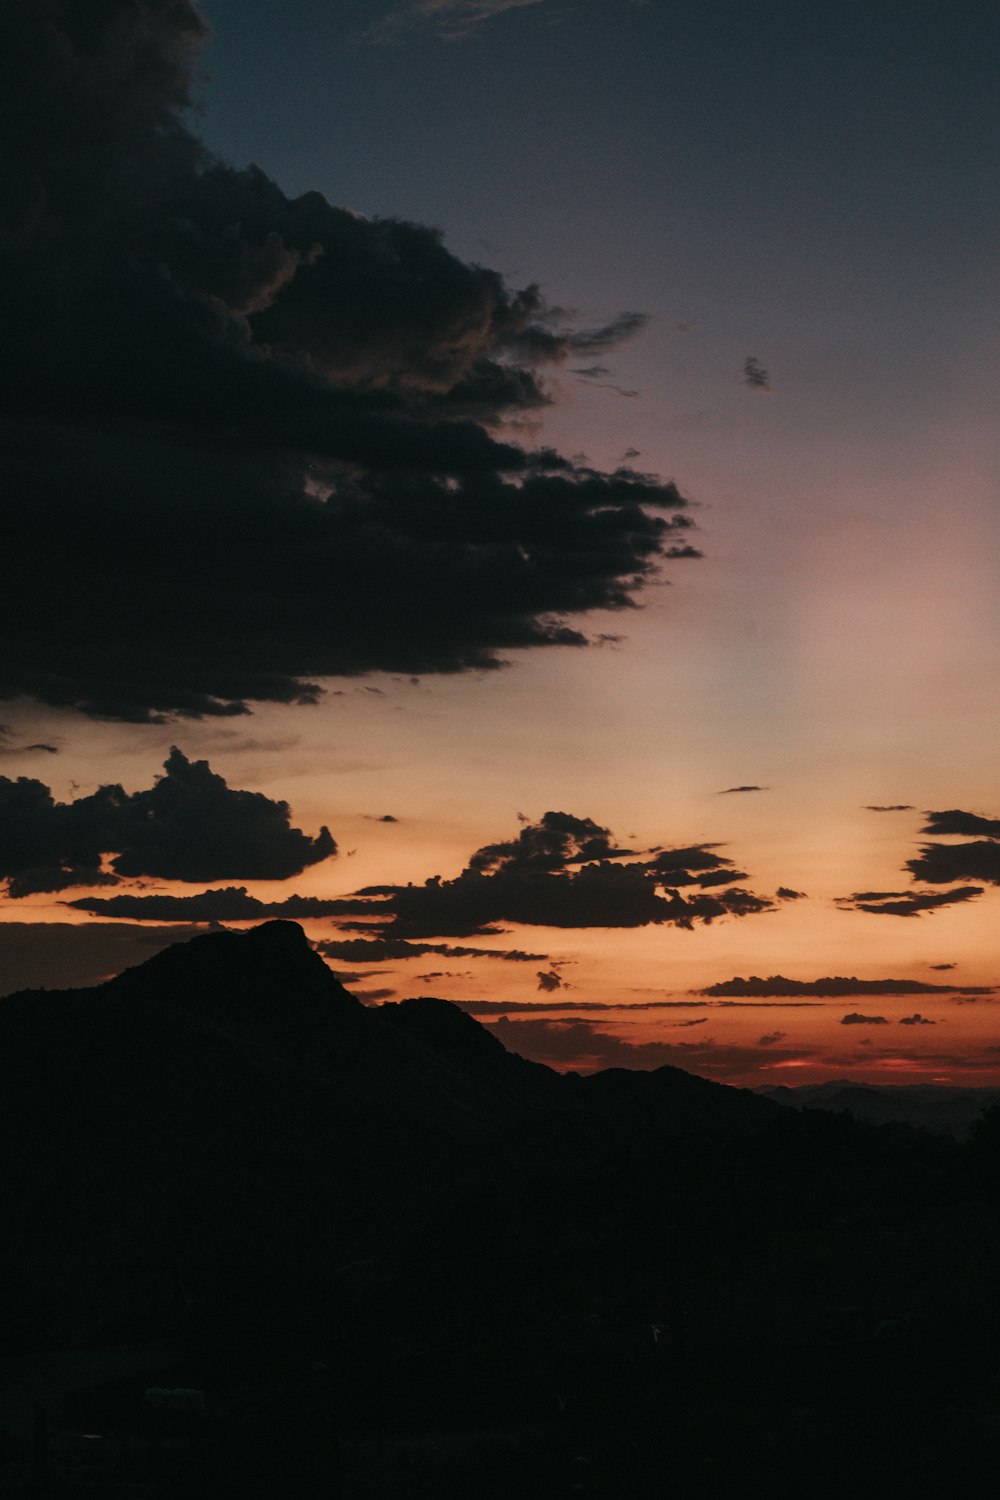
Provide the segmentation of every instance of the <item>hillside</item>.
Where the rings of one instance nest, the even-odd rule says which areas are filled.
[[[563,1076],[507,1053],[487,1029],[441,1000],[366,1009],[339,984],[293,923],[272,922],[245,934],[215,933],[173,947],[93,990],[23,992],[0,1002],[0,1109],[7,1222],[0,1315],[8,1392],[45,1355],[53,1423],[101,1422],[126,1446],[144,1432],[140,1382],[206,1387],[213,1419],[200,1431],[205,1453],[183,1446],[184,1489],[167,1459],[146,1477],[165,1495],[282,1494],[267,1465],[300,1464],[299,1494],[338,1464],[345,1497],[420,1494],[400,1478],[407,1465],[439,1494],[568,1493],[574,1456],[587,1459],[594,1494],[628,1496],[671,1457],[698,1494],[721,1494],[738,1476],[732,1432],[747,1453],[805,1482],[815,1442],[828,1445],[830,1483],[860,1485],[854,1452],[837,1435],[864,1410],[871,1453],[913,1466],[944,1462],[924,1416],[945,1394],[970,1428],[968,1452],[983,1443],[997,1321],[992,1285],[997,1226],[995,1159],[985,1137],[969,1148],[901,1126],[870,1127],[843,1115],[793,1109],[672,1069]],[[129,1376],[97,1384],[80,1376],[81,1349],[125,1349]],[[266,1456],[243,1462],[249,1421]],[[28,1459],[15,1440],[8,1457],[15,1480]],[[334,1410],[343,1433],[333,1458],[327,1437]],[[68,1372],[59,1402],[51,1394],[60,1359]],[[274,1415],[267,1438],[257,1431],[262,1405]],[[158,1350],[142,1378],[140,1350]]]

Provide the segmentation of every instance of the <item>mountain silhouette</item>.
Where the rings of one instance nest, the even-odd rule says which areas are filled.
[[[203,934],[88,990],[23,992],[0,1000],[0,1182],[6,1227],[0,1264],[0,1399],[7,1366],[95,1345],[144,1349],[144,1339],[179,1339],[186,1353],[174,1385],[239,1385],[245,1417],[220,1418],[200,1466],[165,1494],[326,1494],[331,1448],[293,1390],[276,1417],[274,1380],[259,1366],[261,1340],[310,1353],[312,1412],[334,1408],[356,1435],[344,1496],[571,1494],[573,1452],[604,1466],[606,1495],[639,1495],[636,1462],[706,1495],[729,1493],[782,1410],[801,1412],[781,1427],[785,1470],[816,1496],[858,1486],[836,1412],[847,1388],[874,1411],[890,1389],[900,1398],[884,1421],[885,1462],[930,1472],[929,1417],[943,1370],[957,1371],[987,1410],[998,1320],[991,1302],[1000,1177],[996,1120],[969,1144],[815,1109],[799,1110],[671,1068],[563,1075],[507,1052],[492,1033],[459,1009],[430,996],[369,1009],[344,989],[293,922],[270,922],[247,932]],[[443,1424],[464,1432],[461,1461],[427,1445]],[[713,1448],[720,1421],[742,1431],[742,1459]],[[269,1490],[248,1445],[250,1428],[279,1476]],[[106,1407],[122,1432],[133,1419],[109,1387]],[[830,1458],[828,1491],[810,1466],[817,1443]],[[483,1433],[503,1430],[504,1463]]]

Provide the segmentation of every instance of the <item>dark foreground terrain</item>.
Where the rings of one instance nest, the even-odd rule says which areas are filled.
[[[991,1112],[966,1142],[814,1110],[795,1110],[673,1070],[563,1077],[507,1053],[487,1030],[443,1001],[421,1000],[367,1011],[341,987],[292,923],[270,923],[249,933],[202,936],[92,990],[23,993],[0,1001],[3,1241],[0,1287],[0,1489],[4,1494],[205,1500],[597,1497],[978,1493],[1000,1476],[1000,1326],[996,1290],[1000,1208],[1000,1127]]]

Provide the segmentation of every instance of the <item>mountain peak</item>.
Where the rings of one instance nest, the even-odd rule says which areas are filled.
[[[276,956],[295,957],[311,951],[311,946],[302,927],[296,922],[285,919],[275,919],[264,923],[248,931],[243,935],[244,941],[249,942],[259,951],[263,949]]]

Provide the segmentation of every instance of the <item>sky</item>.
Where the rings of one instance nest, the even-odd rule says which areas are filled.
[[[823,1080],[1000,1084],[1000,599],[997,282],[1000,109],[993,72],[1000,18],[955,4],[736,5],[590,0],[304,0],[107,0],[98,8],[41,0],[0,17],[0,302],[6,331],[0,704],[0,991],[92,983],[197,930],[297,919],[348,987],[372,1004],[428,993],[461,1003],[516,1050],[561,1068],[678,1066],[737,1085]]]

